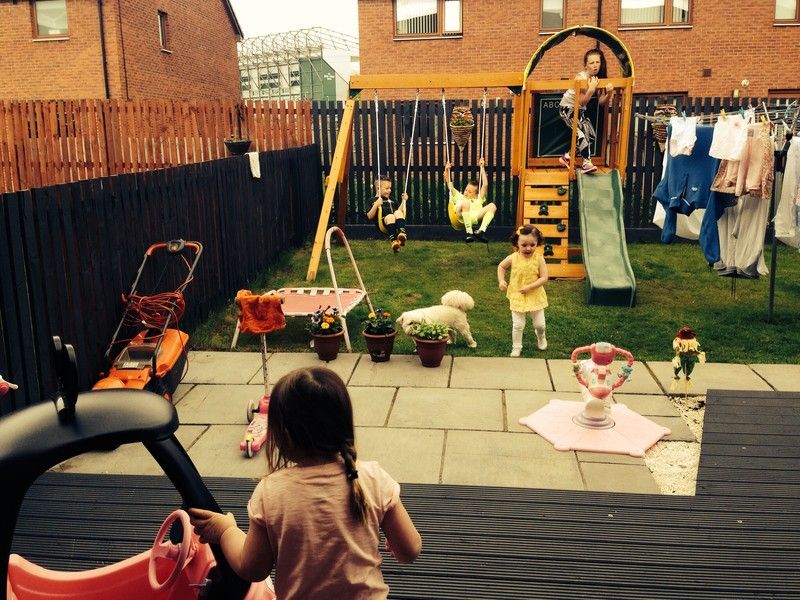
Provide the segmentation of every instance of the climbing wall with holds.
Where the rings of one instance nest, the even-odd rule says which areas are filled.
[[[522,218],[522,224],[531,224],[541,231],[544,238],[543,245],[544,255],[547,265],[550,278],[582,279],[585,275],[583,264],[569,262],[570,252],[568,244],[569,212],[570,195],[569,190],[569,171],[562,168],[539,168],[525,170]]]

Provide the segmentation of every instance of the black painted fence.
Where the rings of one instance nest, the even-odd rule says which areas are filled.
[[[377,172],[388,173],[395,183],[395,197],[403,189],[408,165],[410,161],[408,224],[437,227],[448,226],[446,190],[442,174],[446,158],[443,129],[454,105],[469,104],[476,122],[471,140],[461,153],[451,141],[450,157],[456,185],[462,188],[467,179],[477,177],[483,112],[479,101],[448,100],[444,113],[441,101],[420,100],[414,140],[415,151],[409,155],[414,105],[413,101],[379,100],[376,119],[374,102],[358,102],[354,116],[349,195],[346,220],[347,225],[367,224],[364,214],[369,207],[373,195],[371,183]],[[654,230],[651,220],[655,207],[651,194],[661,179],[663,155],[653,135],[651,123],[634,117],[630,128],[628,166],[624,178],[624,222],[630,236],[638,230]],[[484,149],[490,186],[489,197],[499,205],[495,226],[515,224],[517,180],[511,176],[510,157],[512,102],[507,99],[487,103]],[[688,115],[715,114],[722,109],[731,112],[750,105],[760,107],[765,98],[724,98],[672,96],[634,98],[632,113],[652,114],[657,104],[671,103]],[[320,149],[323,171],[329,173],[343,107],[343,102],[318,101],[311,106],[314,135]],[[792,100],[768,101],[770,107],[787,104]]]
[[[121,293],[128,293],[147,247],[154,243],[179,238],[199,241],[205,246],[192,282],[185,291],[186,309],[180,327],[185,330],[202,321],[273,261],[290,244],[300,245],[315,228],[322,200],[322,177],[317,146],[260,153],[261,179],[252,178],[247,157],[236,157],[142,173],[121,175],[0,195],[0,374],[21,388],[0,398],[0,415],[38,401],[55,390],[50,363],[50,337],[56,334],[75,346],[78,355],[81,390],[89,387],[106,366],[102,358],[121,314]],[[186,271],[163,269],[157,257],[146,268],[141,289],[158,286],[152,278],[164,276],[161,291],[179,281]]]

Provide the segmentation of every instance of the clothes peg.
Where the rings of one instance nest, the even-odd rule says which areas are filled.
[[[720,117],[722,120],[726,120],[726,112],[724,108],[720,110]]]
[[[686,112],[687,111],[683,110],[680,112],[682,113],[682,117],[685,122],[686,119]]]
[[[739,113],[742,118],[746,117],[745,116],[744,108],[742,107],[739,108]]]
[[[766,102],[762,101],[762,106],[764,110],[766,120],[771,123],[771,118],[770,120],[769,112],[767,108]]]

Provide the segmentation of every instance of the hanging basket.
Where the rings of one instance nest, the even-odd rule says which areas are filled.
[[[663,153],[665,148],[665,144],[667,136],[667,124],[663,123],[653,123],[652,125],[653,137],[659,145]],[[670,117],[678,113],[675,106],[671,104],[666,104],[664,105],[657,105],[654,110],[653,116],[660,117]]]
[[[472,131],[474,128],[474,121],[471,109],[467,106],[455,106],[452,111],[450,121],[451,138],[457,145],[461,152],[471,137]]]

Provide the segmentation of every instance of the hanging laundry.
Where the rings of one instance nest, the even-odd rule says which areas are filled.
[[[678,237],[691,240],[698,240],[701,226],[705,213],[705,209],[698,208],[688,215],[680,213],[677,216],[675,228],[675,235]],[[663,206],[660,202],[656,202],[652,223],[663,230],[666,217],[666,212]],[[663,157],[661,178],[662,180],[666,177],[667,161],[668,153],[664,153]],[[664,125],[665,130],[664,135],[664,143],[666,143],[666,125]]]
[[[770,205],[761,198],[749,195],[738,197],[736,204],[725,209],[724,213],[718,221],[720,259],[713,266],[719,275],[755,278],[769,273],[763,257],[764,243]]]
[[[713,157],[725,160],[731,160],[736,161],[740,160],[744,151],[747,140],[747,120],[738,114],[727,115],[720,116],[714,126],[712,142],[709,154]]]
[[[691,155],[696,141],[697,117],[673,116],[670,119],[670,125],[671,131],[669,139],[669,154],[674,157],[681,155]]]
[[[747,141],[740,161],[724,160],[720,165],[711,187],[713,191],[731,193],[737,196],[748,194],[769,200],[772,192],[774,159],[773,145],[770,135],[770,127],[768,123],[757,123],[747,127]]]
[[[690,155],[669,156],[665,175],[652,195],[664,207],[665,215],[661,239],[665,243],[672,242],[676,234],[677,224],[677,215],[682,214],[689,215],[701,207],[706,209],[700,228],[699,242],[708,263],[713,264],[720,260],[717,220],[732,201],[730,196],[711,191],[711,184],[719,166],[719,160],[708,155],[708,151],[712,142],[713,126],[697,126],[695,144]],[[668,132],[671,141],[672,131],[671,124]]]
[[[793,137],[790,142],[786,157],[786,163],[774,222],[775,234],[779,241],[796,248],[800,248],[800,137]]]

